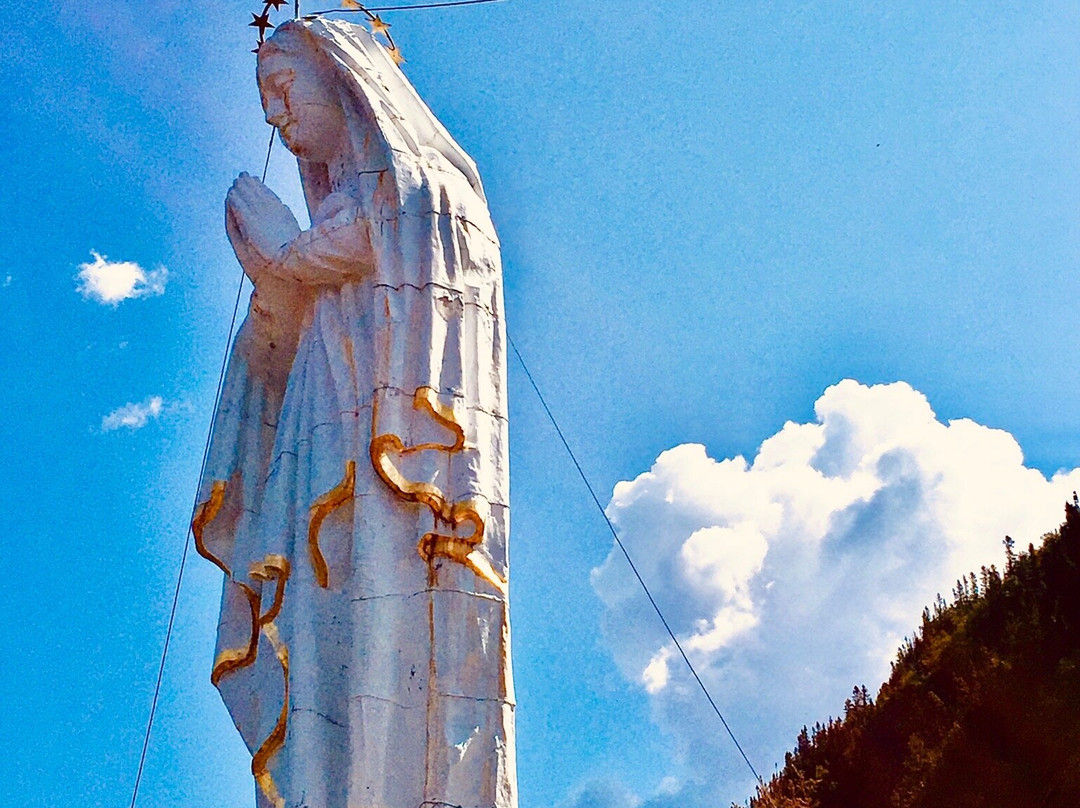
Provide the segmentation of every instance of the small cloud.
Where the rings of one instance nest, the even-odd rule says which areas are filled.
[[[5,288],[10,287],[14,279],[11,274],[7,274],[4,278],[1,285]]]
[[[163,411],[163,399],[159,396],[153,396],[140,403],[128,403],[116,409],[103,417],[101,427],[103,432],[114,431],[124,427],[134,431],[147,425],[151,419],[157,419]]]
[[[86,299],[105,304],[118,305],[122,300],[163,295],[169,272],[163,267],[148,272],[134,262],[121,261],[117,262],[111,261],[93,250],[94,261],[80,264],[77,279],[79,283],[77,290]]]

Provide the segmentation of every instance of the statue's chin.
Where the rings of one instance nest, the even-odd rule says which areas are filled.
[[[290,134],[282,132],[281,139],[288,150],[297,157],[304,160],[316,162],[328,162],[334,158],[333,150],[327,148],[321,143],[311,143],[304,139],[298,139],[294,133]]]

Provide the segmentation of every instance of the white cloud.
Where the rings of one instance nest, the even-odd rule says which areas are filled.
[[[617,780],[596,779],[583,782],[561,803],[559,808],[716,808],[717,802],[712,789],[671,778],[664,778],[651,796],[644,798],[634,793]]]
[[[163,267],[148,272],[134,262],[114,262],[92,250],[94,261],[81,264],[76,278],[79,282],[77,290],[85,298],[104,304],[118,305],[123,300],[160,295],[164,293],[168,275],[167,269]]]
[[[11,274],[6,274],[0,286],[5,288],[10,287],[14,279]]]
[[[159,396],[153,396],[140,403],[128,403],[116,409],[103,417],[101,427],[103,431],[112,431],[122,428],[133,430],[140,429],[148,424],[150,420],[159,418],[163,410],[163,399]]]
[[[798,728],[838,713],[854,684],[876,685],[886,677],[898,642],[918,625],[921,611],[939,592],[947,596],[960,575],[1003,560],[1002,538],[1009,533],[1022,547],[1062,521],[1064,503],[1080,485],[1080,468],[1049,479],[1024,465],[1021,449],[1011,434],[964,419],[940,423],[924,396],[903,383],[866,387],[848,379],[826,390],[815,405],[816,423],[789,423],[762,443],[752,463],[741,457],[716,461],[699,445],[681,445],[661,454],[649,471],[616,486],[607,510],[682,644],[763,774],[794,741]],[[604,603],[609,645],[623,674],[649,693],[655,720],[698,762],[708,753],[711,775],[739,785],[725,798],[743,800],[749,793],[748,772],[686,671],[676,649],[661,629],[620,554],[613,551],[593,573],[593,585]]]

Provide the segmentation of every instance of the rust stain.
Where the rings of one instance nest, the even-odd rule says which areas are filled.
[[[343,336],[343,347],[350,373],[352,384],[352,391],[354,394],[358,392],[359,388],[358,372],[355,360],[353,343],[349,335]]]
[[[499,677],[500,699],[511,700],[508,663],[510,639],[509,612],[509,599],[503,599],[502,624],[500,636],[499,669]]]

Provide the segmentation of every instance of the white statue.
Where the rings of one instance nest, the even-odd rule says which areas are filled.
[[[259,806],[279,808],[516,808],[514,702],[510,664],[507,586],[508,488],[505,341],[499,248],[475,166],[422,102],[383,47],[364,28],[315,18],[284,23],[258,51],[258,76],[266,117],[297,157],[312,226],[303,232],[289,210],[260,182],[242,174],[226,197],[227,234],[255,290],[230,360],[193,528],[198,550],[226,573],[213,679],[252,754]]]

